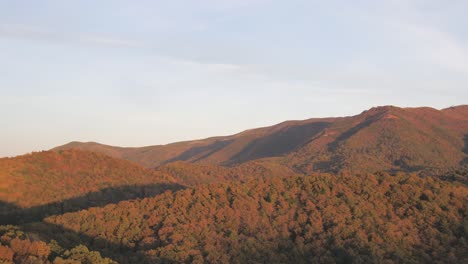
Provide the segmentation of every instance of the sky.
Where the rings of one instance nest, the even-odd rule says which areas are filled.
[[[48,149],[73,141],[91,141],[120,146],[144,146],[237,133],[246,129],[270,125],[286,120],[318,117],[355,115],[373,106],[392,105],[405,107],[426,106],[441,108],[468,103],[468,1],[464,0],[340,0],[288,0],[174,0],[168,1],[148,0],[130,1],[118,0],[0,0],[0,157],[11,156]]]

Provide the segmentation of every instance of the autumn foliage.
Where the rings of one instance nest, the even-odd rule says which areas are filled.
[[[139,262],[216,263],[349,263],[405,263],[438,262],[461,263],[466,260],[467,236],[468,189],[465,185],[408,174],[392,176],[385,174],[367,175],[313,175],[304,177],[274,178],[265,178],[208,185],[176,192],[167,192],[153,198],[122,202],[118,204],[47,218],[45,222],[94,238],[89,245],[104,251],[123,249],[140,252],[144,257]],[[120,262],[133,262],[123,257]],[[100,243],[103,239],[109,243]]]
[[[115,262],[107,258],[102,258],[99,252],[91,251],[84,245],[80,245],[75,247],[70,250],[65,250],[53,240],[48,243],[34,239],[21,229],[15,226],[0,226],[0,263],[29,263],[33,264],[40,263],[69,264],[89,263],[110,264]]]
[[[75,150],[67,150],[58,152],[51,151],[39,152],[13,158],[6,158],[0,159],[0,180],[1,184],[0,201],[12,203],[23,208],[42,205],[85,195],[92,192],[98,192],[106,188],[114,188],[132,185],[143,185],[161,183],[170,183],[175,181],[170,175],[159,173],[141,167],[128,161],[116,159],[102,154]]]

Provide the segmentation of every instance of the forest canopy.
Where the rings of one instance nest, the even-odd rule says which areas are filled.
[[[462,183],[446,181],[430,177],[422,178],[413,174],[382,174],[350,175],[344,174],[337,176],[325,174],[284,178],[263,178],[204,185],[175,192],[170,191],[155,197],[123,202],[102,207],[49,217],[43,223],[27,226],[30,230],[41,230],[44,240],[54,239],[64,245],[84,237],[85,245],[123,263],[147,262],[152,263],[282,263],[286,262],[303,263],[418,263],[422,262],[443,263],[461,263],[467,260],[466,256],[468,223],[466,218],[468,202],[468,187]],[[54,230],[58,226],[67,232],[58,235]]]

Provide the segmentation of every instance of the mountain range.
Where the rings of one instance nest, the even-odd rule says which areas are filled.
[[[0,160],[0,263],[300,263],[467,263],[468,244],[468,106],[462,105],[439,110],[431,108],[401,108],[393,106],[375,107],[354,116],[288,121],[273,126],[248,130],[234,135],[137,148],[114,147],[92,142],[87,143],[73,142],[52,149]]]
[[[298,173],[354,171],[366,172],[385,171],[417,171],[425,169],[444,169],[457,166],[466,161],[468,140],[468,105],[463,105],[440,110],[426,107],[420,108],[402,108],[391,106],[375,107],[355,116],[332,118],[316,118],[299,121],[287,121],[273,126],[248,130],[231,136],[223,136],[171,144],[132,148],[115,147],[91,142],[86,143],[72,142],[52,150],[77,149],[102,153],[117,158],[128,160],[149,168],[153,168],[176,161],[182,161],[199,164],[206,164],[226,166],[236,166],[253,160],[278,163],[293,169]]]

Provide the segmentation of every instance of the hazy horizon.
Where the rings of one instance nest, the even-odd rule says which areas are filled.
[[[320,117],[354,115],[374,106],[391,105],[402,107],[428,106],[439,109],[467,103],[468,93],[468,19],[464,13],[468,8],[467,1],[360,1],[351,3],[347,1],[274,1],[264,0],[242,1],[225,0],[221,1],[202,0],[198,1],[142,1],[136,2],[116,1],[0,1],[0,48],[2,81],[0,103],[3,125],[0,135],[0,157],[11,156],[48,149],[72,141],[90,141],[119,146],[147,146],[237,133],[247,129],[271,125],[287,120]]]

